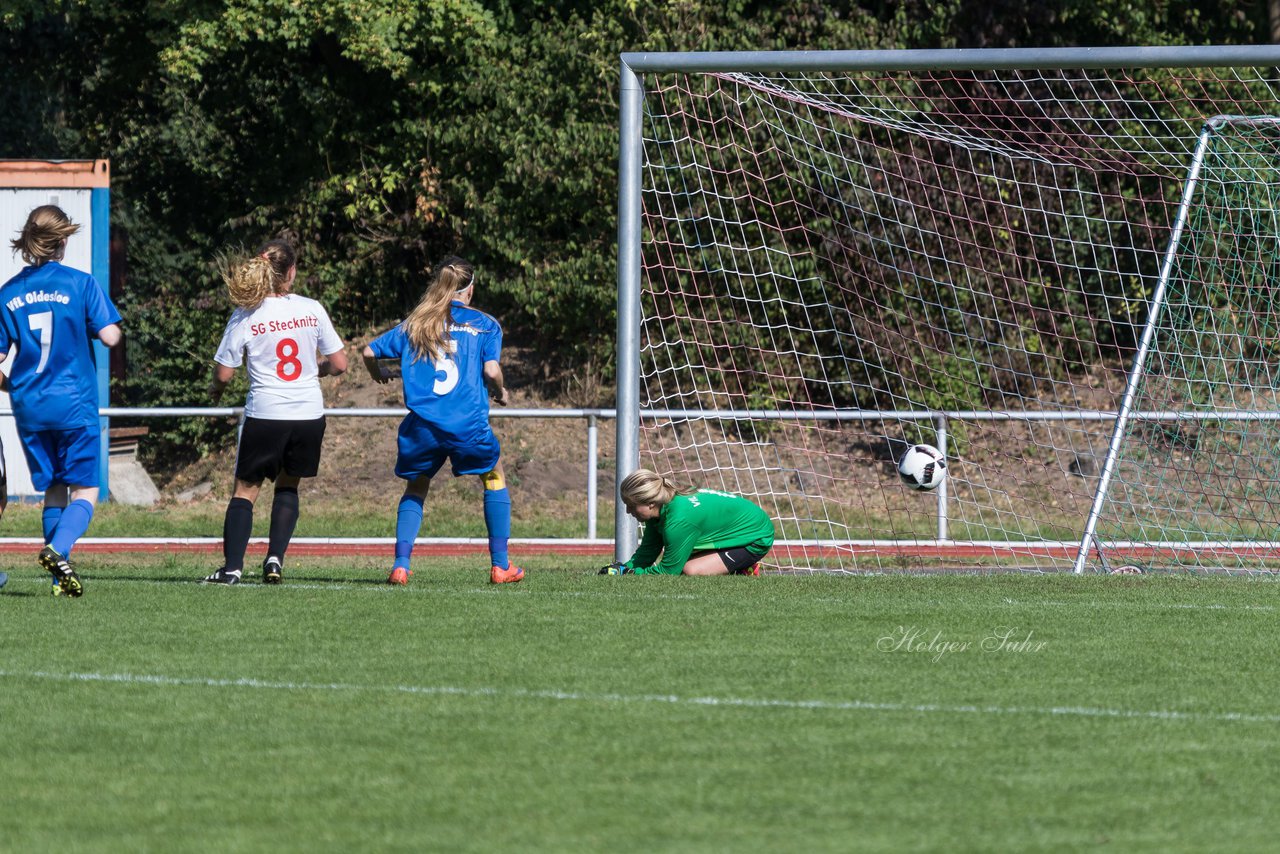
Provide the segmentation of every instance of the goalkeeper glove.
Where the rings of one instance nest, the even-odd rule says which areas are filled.
[[[604,575],[619,575],[634,574],[634,570],[621,563],[612,563],[602,567],[597,574]]]

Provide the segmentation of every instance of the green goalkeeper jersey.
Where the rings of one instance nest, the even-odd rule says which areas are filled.
[[[637,574],[680,574],[692,553],[744,547],[762,557],[772,546],[775,534],[772,521],[764,510],[746,498],[713,490],[701,489],[692,494],[676,496],[661,508],[659,517],[646,523],[641,543],[633,556],[625,564]],[[663,559],[656,563],[660,553]]]

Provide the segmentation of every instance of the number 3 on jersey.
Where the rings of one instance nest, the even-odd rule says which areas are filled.
[[[434,362],[437,374],[433,387],[434,394],[444,396],[454,389],[458,383],[459,377],[459,370],[456,362],[447,357],[438,357]]]
[[[437,395],[443,396],[449,393],[457,386],[459,379],[459,370],[456,362],[450,358],[448,354],[440,353],[433,361],[436,371],[436,376],[433,386],[433,392]],[[449,353],[457,353],[457,341],[446,341]]]
[[[285,338],[280,340],[276,347],[276,354],[279,359],[276,370],[277,376],[284,381],[295,381],[302,375],[302,361],[298,358],[299,348],[297,341],[291,338]]]

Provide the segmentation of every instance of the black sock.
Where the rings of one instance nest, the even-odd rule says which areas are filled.
[[[229,570],[242,570],[245,552],[251,535],[254,504],[245,498],[233,497],[228,504],[224,521],[224,565]]]
[[[283,558],[292,536],[299,516],[299,496],[296,488],[276,488],[272,506],[270,525],[268,554]]]

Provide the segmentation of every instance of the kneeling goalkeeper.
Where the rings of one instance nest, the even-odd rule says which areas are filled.
[[[775,535],[773,523],[765,511],[749,500],[740,496],[708,489],[685,489],[650,470],[637,469],[622,481],[620,493],[630,515],[645,525],[641,543],[628,562],[605,566],[599,574],[725,575],[730,574],[759,575],[759,560],[771,550]]]

